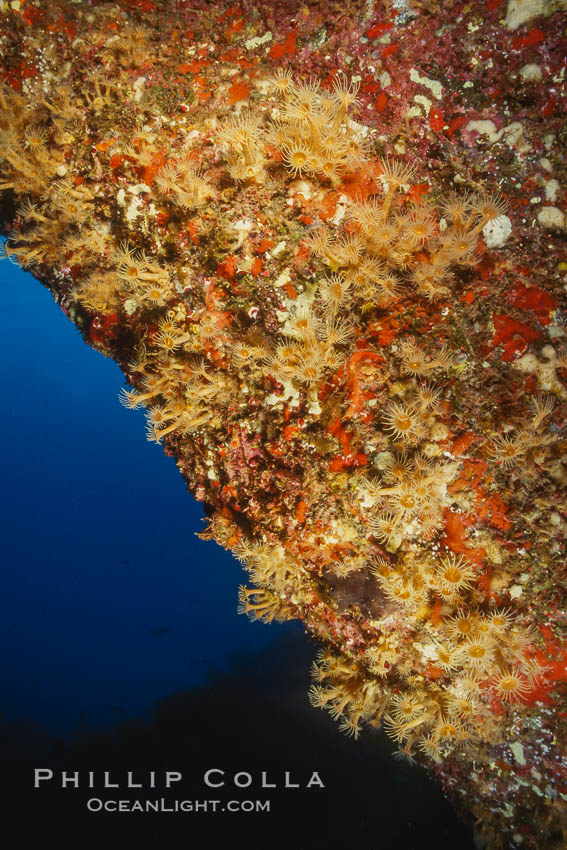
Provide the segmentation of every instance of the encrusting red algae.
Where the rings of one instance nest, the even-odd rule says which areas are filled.
[[[475,826],[479,843],[492,848],[561,847],[567,839],[565,591],[567,352],[563,319],[567,274],[565,141],[566,3],[543,0],[464,2],[219,3],[124,0],[114,3],[16,2],[1,11],[0,184],[7,254],[43,281],[92,346],[118,361],[128,381],[122,403],[146,409],[148,439],[161,443],[210,515],[206,535],[234,553],[249,574],[240,594],[240,610],[263,623],[299,617],[322,646],[314,666],[310,702],[330,712],[349,736],[382,725],[404,759],[424,763]]]

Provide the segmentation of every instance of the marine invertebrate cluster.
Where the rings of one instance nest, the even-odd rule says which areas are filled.
[[[124,6],[61,5],[63,25],[81,31],[71,49],[63,40],[43,45],[42,72],[4,81],[0,90],[0,187],[15,209],[6,252],[47,282],[90,343],[118,359],[130,385],[120,396],[126,407],[146,409],[148,438],[164,444],[197,497],[209,504],[208,536],[234,552],[248,572],[250,586],[241,588],[240,611],[265,623],[298,616],[324,645],[313,672],[312,704],[330,711],[347,734],[357,737],[365,725],[384,728],[404,756],[443,770],[494,777],[494,764],[531,728],[538,700],[560,686],[562,655],[547,624],[559,604],[552,579],[536,600],[534,551],[552,575],[556,550],[537,547],[564,524],[560,497],[554,515],[539,482],[553,490],[565,485],[563,438],[565,355],[556,329],[541,360],[525,351],[547,328],[556,300],[542,288],[516,283],[522,275],[502,240],[486,251],[499,226],[504,233],[513,210],[486,180],[460,177],[448,152],[438,175],[427,170],[442,154],[416,155],[423,136],[379,126],[367,117],[375,80],[341,68],[328,75],[270,63],[296,48],[293,34],[254,59],[229,8],[218,39],[209,39],[211,12],[177,11],[162,33],[143,27]],[[521,321],[518,310],[534,302],[540,329]],[[427,131],[434,132],[439,119],[430,108]],[[525,808],[540,805],[533,791]]]

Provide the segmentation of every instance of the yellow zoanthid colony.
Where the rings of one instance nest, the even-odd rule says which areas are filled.
[[[373,348],[355,344],[376,315],[415,293],[429,305],[449,296],[453,269],[477,263],[475,252],[482,228],[505,211],[501,200],[482,195],[452,194],[437,205],[411,193],[415,169],[396,160],[372,156],[369,130],[352,119],[358,86],[341,77],[326,91],[316,81],[296,82],[283,71],[265,81],[266,100],[221,122],[211,116],[200,130],[163,137],[146,130],[133,139],[117,137],[112,149],[133,168],[156,169],[152,187],[143,181],[116,194],[113,209],[105,209],[92,181],[74,180],[65,155],[82,107],[89,107],[89,97],[75,105],[72,90],[60,87],[32,111],[22,95],[2,89],[4,187],[15,190],[21,229],[7,252],[27,267],[68,258],[75,302],[101,318],[116,310],[147,324],[128,374],[134,388],[121,397],[128,407],[146,406],[149,438],[159,441],[169,434],[190,435],[204,426],[216,431],[251,396],[269,408],[305,408],[303,431],[320,423],[338,432],[343,425],[329,422],[332,406],[321,401],[341,370],[355,385],[345,418],[353,422],[366,452],[354,453],[354,470],[343,485],[349,454],[328,472],[331,491],[340,490],[330,517],[327,504],[317,507],[322,483],[306,469],[302,499],[315,508],[314,529],[301,535],[306,563],[283,546],[245,541],[238,550],[256,588],[241,590],[241,609],[263,621],[284,616],[313,596],[316,577],[327,569],[340,580],[367,567],[390,614],[369,624],[376,636],[357,660],[324,651],[314,673],[319,683],[310,691],[313,704],[327,707],[349,733],[357,735],[363,719],[377,726],[384,714],[386,731],[410,754],[415,747],[435,758],[478,738],[495,738],[498,724],[489,707],[493,695],[517,700],[537,682],[543,667],[529,655],[530,631],[504,609],[486,611],[485,596],[475,580],[478,564],[438,543],[445,512],[455,502],[449,487],[458,475],[459,462],[440,449],[448,435],[443,385],[435,379],[461,367],[446,345],[432,347],[409,333],[401,340],[390,364]],[[201,309],[190,308],[184,295],[196,289],[200,244],[186,252],[181,266],[170,235],[159,253],[147,250],[144,231],[153,217],[167,216],[177,238],[193,215],[237,182],[240,196],[262,193],[262,208],[275,217],[289,190],[318,198],[349,175],[363,174],[351,195],[342,194],[334,216],[310,230],[299,246],[301,291],[289,294],[290,270],[264,284],[277,294],[276,325],[238,329],[229,309],[218,309],[214,280],[204,280]],[[543,448],[543,415],[517,438],[517,457]],[[512,444],[504,437],[489,444],[494,452],[506,452]],[[129,222],[142,222],[132,234]]]

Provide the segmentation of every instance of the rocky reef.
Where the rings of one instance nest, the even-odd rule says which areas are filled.
[[[119,362],[128,383],[121,402],[146,409],[148,439],[161,443],[208,514],[206,537],[234,552],[247,573],[240,595],[240,611],[264,623],[297,617],[322,646],[314,664],[311,703],[332,713],[344,733],[363,739],[365,727],[381,727],[397,742],[399,757],[424,763],[474,827],[481,847],[561,848],[567,839],[565,591],[567,355],[564,324],[567,254],[565,142],[567,14],[562,0],[486,0],[477,3],[389,2],[207,4],[198,0],[94,2],[15,2],[0,13],[0,189],[6,254],[43,281],[90,345]]]

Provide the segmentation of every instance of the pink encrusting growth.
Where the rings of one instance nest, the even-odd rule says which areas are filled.
[[[560,561],[565,533],[567,354],[560,319],[564,308],[563,159],[560,15],[532,26],[502,25],[502,3],[466,4],[370,4],[349,0],[344,14],[324,12],[320,5],[171,2],[158,20],[151,0],[84,4],[35,0],[1,12],[4,58],[0,70],[0,188],[6,213],[7,253],[45,282],[92,346],[119,361],[129,385],[120,398],[127,407],[146,409],[148,439],[165,445],[195,496],[209,506],[206,536],[234,552],[248,574],[238,610],[265,623],[297,617],[324,646],[313,669],[312,704],[330,711],[346,734],[356,737],[367,727],[383,727],[403,758],[424,762],[465,809],[488,845],[535,848],[567,836],[565,802],[565,573]]]

